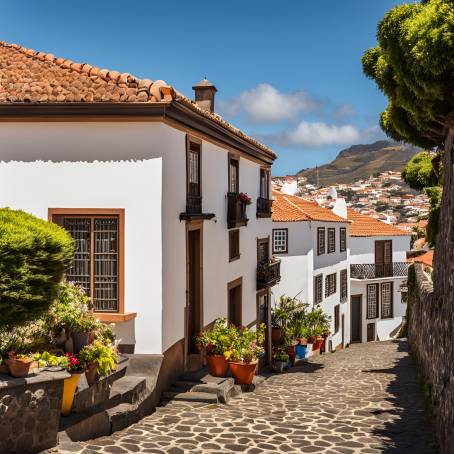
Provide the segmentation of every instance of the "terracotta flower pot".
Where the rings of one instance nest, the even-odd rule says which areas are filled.
[[[82,349],[87,345],[89,345],[90,341],[90,334],[89,332],[87,333],[74,333],[72,334],[73,344],[73,349],[75,354],[79,354]]]
[[[289,358],[290,361],[292,365],[294,365],[296,358],[295,346],[291,345],[286,347],[286,353],[288,354]]]
[[[308,343],[311,344],[313,344],[314,343],[316,339],[315,336],[310,336],[308,339]]]
[[[274,346],[279,346],[280,344],[281,337],[282,333],[282,329],[279,327],[273,327],[271,331],[271,335],[272,343]]]
[[[228,362],[223,355],[207,355],[206,357],[208,369],[210,374],[215,377],[226,377],[228,372],[229,366]]]
[[[242,362],[229,362],[230,369],[235,380],[236,384],[245,384],[247,385],[252,383],[255,373],[257,365],[257,362],[246,363]]]
[[[28,376],[32,362],[32,358],[27,358],[25,359],[8,359],[6,362],[9,368],[10,373],[12,377],[18,378],[22,378]]]
[[[323,344],[324,340],[323,337],[319,336],[320,337],[317,337],[313,345],[313,350],[319,350]]]
[[[89,386],[93,385],[98,381],[99,377],[97,370],[98,363],[94,362],[89,364],[85,372],[86,379]]]
[[[308,342],[308,339],[304,337],[298,339],[298,345],[300,345],[307,346]]]
[[[64,385],[62,402],[61,413],[64,416],[68,416],[70,413],[72,408],[74,397],[81,374],[79,373],[72,373],[71,377],[64,379]]]

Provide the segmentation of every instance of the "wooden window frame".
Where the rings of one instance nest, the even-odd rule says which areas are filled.
[[[240,259],[241,255],[240,250],[240,229],[233,229],[235,230],[230,230],[228,231],[229,239],[229,262],[232,262],[237,260]],[[232,256],[232,246],[233,236],[236,235],[237,233],[238,243],[238,254],[234,256]]]
[[[340,246],[340,252],[345,252],[347,249],[347,230],[345,227],[341,227],[339,230]]]
[[[288,253],[288,239],[289,241],[288,234],[288,228],[276,228],[272,229],[272,250],[273,254],[284,254]],[[283,251],[277,251],[275,248],[275,244],[274,235],[275,231],[285,231],[285,250]]]
[[[326,253],[326,228],[324,227],[318,227],[317,230],[317,254],[318,256],[322,255]],[[323,247],[321,247],[321,236],[323,236]]]
[[[335,253],[336,247],[335,249],[336,243],[336,229],[334,228],[328,228],[328,239],[327,243],[328,247],[327,248],[327,252],[328,254]]]
[[[343,299],[347,299],[348,295],[348,270],[346,269],[342,269],[344,270],[340,270],[340,296],[341,300]],[[342,278],[345,277],[345,279]],[[344,291],[345,288],[345,293]]]
[[[227,312],[228,322],[230,325],[231,321],[229,317],[230,313],[230,292],[233,288],[240,287],[240,299],[239,297],[240,303],[240,319],[239,323],[240,327],[242,325],[243,315],[243,277],[240,277],[232,281],[227,284]]]
[[[228,155],[228,192],[231,193],[237,193],[237,195],[240,191],[240,157],[237,155],[230,153]],[[236,161],[237,171],[237,184],[236,191],[231,191],[231,165],[232,161]]]
[[[380,314],[380,287],[378,283],[373,283],[375,284],[367,284],[366,289],[366,319],[370,320],[379,318]],[[375,305],[375,315],[374,317],[370,316],[369,309],[369,289],[372,289],[370,288],[375,288],[375,294],[376,298]]]
[[[338,333],[338,332],[340,328],[340,304],[338,304],[334,306],[334,318],[333,316],[334,322],[334,333]]]
[[[394,290],[394,286],[392,281],[388,282],[384,282],[380,284],[380,295],[381,305],[380,318],[383,319],[390,319],[394,318],[394,296],[393,294]],[[386,285],[390,285],[390,305],[391,309],[390,314],[389,316],[383,316],[383,287]]]
[[[263,262],[260,261],[259,252],[259,248],[260,244],[266,244],[267,246],[267,251],[268,263],[270,259],[270,237],[268,236],[269,237],[257,238],[257,265],[259,265],[263,263]]]
[[[199,157],[198,164],[198,174],[199,180],[198,184],[199,188],[199,197],[202,198],[202,140],[190,135],[186,135],[186,196],[187,198],[191,195],[189,187],[190,183],[189,180],[189,171],[190,173],[189,165],[190,147],[192,143],[199,145],[199,149],[198,153]]]
[[[314,304],[321,304],[323,301],[323,274],[319,274],[315,276],[314,277]],[[318,292],[318,282],[320,282],[320,292]]]
[[[118,311],[112,312],[94,312],[99,320],[107,322],[118,322],[130,320],[136,316],[136,313],[125,313],[125,306],[124,296],[125,268],[125,209],[121,208],[48,208],[48,220],[52,223],[55,216],[79,217],[88,216],[118,216]]]
[[[331,273],[325,276],[325,298],[326,298],[336,293],[337,289],[337,273]]]

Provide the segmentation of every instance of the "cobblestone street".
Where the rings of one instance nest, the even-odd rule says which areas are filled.
[[[353,345],[344,351],[315,357],[310,362],[294,368],[287,373],[272,376],[254,393],[244,394],[227,405],[207,405],[171,404],[127,429],[92,441],[60,446],[60,453],[76,452],[85,454],[142,452],[153,453],[167,452],[172,454],[209,452],[216,453],[241,452],[253,453],[272,452],[305,453],[389,453],[408,454],[437,452],[432,446],[432,431],[424,412],[421,392],[416,380],[415,368],[408,354],[406,341],[396,341]]]

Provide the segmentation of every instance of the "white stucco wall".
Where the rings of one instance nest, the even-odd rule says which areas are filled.
[[[375,241],[384,240],[392,240],[393,262],[406,262],[406,251],[410,249],[410,243],[411,235],[405,235],[403,236],[382,236],[360,237],[349,237],[350,252],[351,256],[350,258],[352,264],[371,264],[375,263]]]
[[[58,163],[46,162],[0,162],[0,205],[22,210],[48,220],[48,208],[125,208],[125,311],[138,313],[134,324],[128,323],[129,329],[120,326],[117,334],[123,343],[136,343],[142,352],[155,352],[161,350],[161,325],[152,322],[160,319],[162,310],[161,259],[161,185],[162,159],[151,159],[137,162],[62,162]],[[34,143],[35,152],[45,147],[45,137],[37,137]],[[0,146],[1,153],[0,160],[4,157],[3,151],[8,149],[8,144],[3,142]],[[74,147],[81,146],[81,140],[73,140]],[[23,143],[24,151],[26,147],[32,147],[31,143]],[[2,126],[0,127],[0,137],[4,138]],[[147,200],[147,209],[144,209],[144,200]]]

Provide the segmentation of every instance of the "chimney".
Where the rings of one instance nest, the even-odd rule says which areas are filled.
[[[202,109],[208,111],[212,113],[214,112],[214,106],[215,94],[217,91],[216,87],[209,81],[205,78],[192,87],[195,93],[195,101],[198,106]]]

